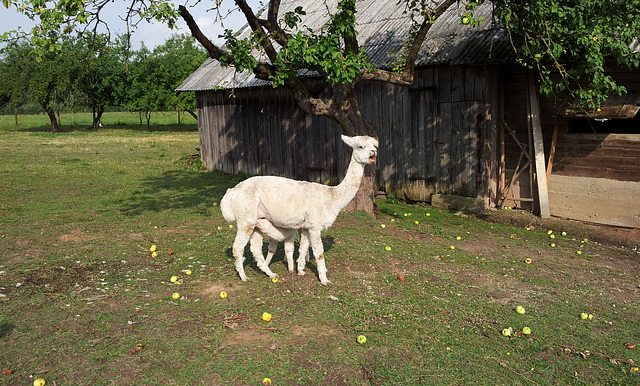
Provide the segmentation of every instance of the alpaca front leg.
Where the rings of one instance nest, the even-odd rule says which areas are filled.
[[[262,253],[263,238],[263,234],[256,229],[251,236],[250,243],[250,247],[251,251],[259,269],[261,270],[271,278],[277,277],[278,275],[274,273],[269,269],[268,264],[265,260]],[[270,245],[271,247],[271,240]]]
[[[309,259],[309,247],[310,239],[308,230],[302,229],[300,233],[299,256],[297,262],[298,275],[301,276],[305,274],[305,266]]]
[[[326,286],[333,284],[327,278],[327,270],[324,255],[323,245],[322,243],[320,231],[314,231],[310,230],[309,233],[312,248],[316,262],[320,283]]]

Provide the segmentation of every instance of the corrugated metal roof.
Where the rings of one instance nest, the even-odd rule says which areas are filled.
[[[451,6],[436,22],[430,30],[418,57],[418,66],[448,63],[455,65],[499,63],[513,61],[513,52],[505,35],[501,29],[494,26],[491,16],[493,4],[485,2],[477,8],[477,17],[485,17],[485,23],[478,27],[459,24],[460,16],[464,11],[463,5],[459,4]],[[409,16],[405,11],[405,2],[372,0],[357,0],[357,19],[358,41],[366,50],[372,63],[381,68],[391,68],[398,57],[410,29],[411,22]],[[268,85],[269,82],[258,79],[250,72],[237,73],[234,68],[223,68],[216,60],[208,59],[179,86],[177,91],[195,91],[212,90],[218,88],[242,88]],[[337,1],[299,0],[282,0],[280,14],[293,10],[300,5],[305,11],[301,28],[309,27],[315,29],[321,28],[329,19],[329,11],[336,12]],[[250,29],[245,25],[240,31],[240,39],[249,36]],[[316,74],[311,71],[301,71],[299,76],[312,76]],[[263,8],[258,14],[266,12]],[[256,51],[255,55],[261,54]]]

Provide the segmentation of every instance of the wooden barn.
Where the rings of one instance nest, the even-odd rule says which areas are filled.
[[[551,215],[607,224],[640,228],[640,154],[639,73],[618,72],[615,77],[630,91],[626,97],[610,101],[597,120],[571,115],[551,101],[538,98],[534,75],[514,63],[511,46],[502,30],[491,23],[491,3],[485,3],[478,10],[488,21],[478,29],[459,24],[459,9],[454,6],[434,24],[420,54],[414,83],[408,87],[379,82],[366,82],[359,87],[358,96],[363,116],[378,127],[380,145],[376,179],[379,190],[412,201],[427,201],[449,195],[481,198],[487,208],[509,206],[530,209],[545,217]],[[337,184],[344,175],[344,146],[340,140],[341,129],[327,118],[308,115],[299,109],[286,89],[277,89],[248,73],[237,73],[209,59],[177,88],[179,92],[196,91],[202,160],[207,169],[254,175],[276,175],[328,184]],[[379,68],[390,68],[410,27],[401,4],[367,0],[357,2],[358,39]],[[312,26],[322,25],[328,18],[324,2],[282,0],[281,13],[302,4],[306,12],[305,24]],[[324,92],[323,82],[311,73],[301,73],[312,92]]]

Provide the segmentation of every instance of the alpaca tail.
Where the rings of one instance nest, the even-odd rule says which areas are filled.
[[[220,207],[224,218],[227,222],[235,222],[236,220],[235,214],[232,209],[232,202],[234,195],[234,189],[228,189],[222,199],[220,203]]]

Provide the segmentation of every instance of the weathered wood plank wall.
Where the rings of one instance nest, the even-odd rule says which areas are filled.
[[[410,88],[379,82],[364,83],[358,91],[362,115],[378,127],[380,145],[377,172],[377,182],[380,188],[399,197],[428,202],[432,193],[450,193],[471,196],[484,195],[495,183],[485,165],[490,154],[488,141],[496,136],[490,133],[489,98],[497,98],[493,80],[495,70],[477,66],[454,67],[448,66],[436,66],[416,71],[416,82]],[[287,177],[330,184],[337,184],[344,175],[344,145],[340,139],[341,129],[327,118],[307,115],[298,109],[287,90],[265,88],[237,89],[232,97],[227,91],[197,92],[202,157],[206,167],[232,173],[283,175]]]

